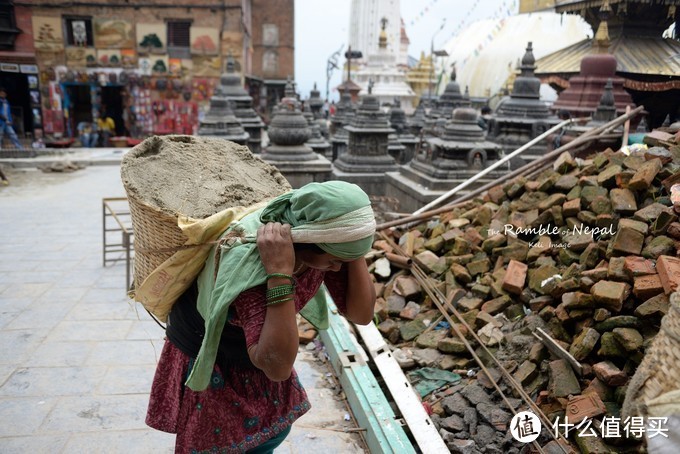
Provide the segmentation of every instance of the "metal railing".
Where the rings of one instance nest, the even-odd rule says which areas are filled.
[[[102,198],[102,252],[103,266],[105,267],[109,264],[114,264],[125,259],[126,271],[126,291],[130,289],[134,262],[133,245],[133,237],[132,222],[127,198],[124,197]]]

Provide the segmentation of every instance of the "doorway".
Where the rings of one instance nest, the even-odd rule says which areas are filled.
[[[21,73],[16,73],[2,72],[0,75],[0,86],[4,87],[8,101],[10,105],[14,129],[20,139],[24,138],[28,132],[29,136],[33,130],[33,116],[30,101],[28,81],[26,75]]]
[[[125,127],[123,117],[123,86],[113,86],[105,86],[101,88],[101,116],[103,117],[108,116],[112,118],[115,124],[115,136],[125,136]]]
[[[66,86],[66,90],[68,99],[69,112],[70,116],[69,121],[70,129],[72,136],[77,136],[77,127],[80,122],[93,122],[92,113],[91,86],[86,84],[71,84]]]

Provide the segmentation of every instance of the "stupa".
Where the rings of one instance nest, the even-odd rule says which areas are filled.
[[[319,125],[313,114],[310,104],[306,103],[303,109],[303,115],[307,121],[311,132],[311,136],[305,144],[317,153],[327,158],[331,157],[332,152],[330,143],[325,140],[321,133]]]
[[[294,188],[298,188],[308,183],[318,181],[326,181],[330,175],[331,167],[329,160],[315,153],[313,149],[305,145],[312,135],[307,119],[303,116],[300,103],[293,88],[293,82],[289,80],[285,88],[284,97],[278,105],[276,111],[268,127],[268,132],[270,143],[262,153],[262,159],[276,166]]]
[[[379,100],[371,94],[371,85],[369,84],[368,94],[364,96],[355,116],[350,125],[345,127],[349,134],[347,151],[334,161],[332,175],[334,179],[346,181],[359,185],[370,195],[383,196],[385,189],[385,172],[394,171],[399,169],[394,159],[388,152],[388,135],[395,131],[390,127],[387,115],[381,110]]]
[[[348,125],[353,116],[353,108],[349,91],[345,89],[342,94],[339,102],[336,107],[336,114],[331,118],[330,133],[330,140],[332,147],[332,161],[334,161],[346,151],[349,136],[347,130],[343,127]]]
[[[396,131],[389,135],[388,153],[393,156],[398,164],[404,164],[410,161],[413,157],[415,149],[418,139],[411,133],[405,113],[400,105],[400,101],[396,99],[389,112],[389,116],[390,126]]]
[[[562,92],[551,108],[555,112],[562,110],[568,111],[572,117],[587,117],[592,115],[598,107],[605,85],[609,80],[612,85],[612,94],[618,115],[624,114],[627,106],[635,107],[634,102],[630,94],[623,87],[624,79],[616,75],[618,62],[615,57],[608,53],[610,43],[607,20],[610,11],[608,3],[600,9],[601,21],[592,43],[592,53],[582,58],[580,65],[580,73],[569,80],[569,87]]]
[[[469,96],[467,99],[462,93],[459,85],[456,81],[456,69],[454,64],[451,74],[450,79],[441,96],[435,101],[431,101],[434,105],[426,116],[424,124],[424,133],[429,136],[437,136],[441,134],[446,123],[451,117],[453,110],[459,107],[469,107],[470,103]]]
[[[199,125],[197,135],[202,136],[216,137],[235,142],[242,145],[246,145],[250,136],[244,129],[241,123],[235,116],[231,108],[230,102],[224,92],[224,87],[221,85],[215,88],[213,95],[210,99],[209,108]]]
[[[224,94],[228,100],[232,102],[234,114],[239,120],[245,130],[250,136],[248,140],[247,145],[253,153],[261,153],[262,131],[264,124],[257,112],[252,108],[253,99],[242,86],[240,77],[235,71],[234,58],[230,55],[227,57],[226,72],[221,75],[220,81]]]
[[[511,152],[520,147],[561,121],[556,117],[551,115],[547,104],[540,100],[540,80],[534,75],[535,63],[531,42],[529,42],[521,62],[520,73],[514,80],[512,93],[501,100],[496,108],[495,113],[489,121],[487,139],[501,145],[506,152]],[[545,143],[541,142],[533,146],[520,156],[525,160],[535,159],[544,154],[547,148]]]
[[[452,117],[447,123],[441,137],[428,137],[423,147],[410,163],[400,167],[398,172],[388,172],[387,177],[386,195],[400,201],[399,211],[413,212],[435,199],[454,187],[498,161],[502,153],[500,145],[485,140],[484,131],[478,124],[477,110],[467,107],[462,107],[454,110]],[[492,172],[469,187],[467,191],[500,177],[507,169],[507,167]]]
[[[328,139],[329,137],[328,122],[323,111],[324,102],[320,97],[320,93],[315,82],[313,88],[310,92],[310,96],[307,102],[309,105],[315,121],[319,128],[320,132],[324,139]]]
[[[396,55],[387,48],[387,34],[385,30],[388,20],[384,18],[381,21],[381,31],[379,37],[377,53],[368,55],[366,65],[355,72],[355,80],[361,87],[360,96],[368,93],[368,84],[372,81],[371,95],[377,98],[381,105],[390,103],[396,98],[400,100],[403,108],[409,115],[414,109],[413,103],[417,95],[406,81],[406,74],[398,66]]]

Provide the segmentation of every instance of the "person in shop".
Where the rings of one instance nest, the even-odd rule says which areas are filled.
[[[7,95],[5,88],[0,86],[0,149],[3,145],[3,141],[5,134],[14,146],[19,149],[23,149],[23,148],[13,127],[13,125],[10,104],[6,97]]]
[[[88,148],[92,148],[97,146],[97,142],[99,137],[97,130],[97,126],[95,123],[87,121],[81,121],[77,126],[77,130],[79,135],[79,139],[83,147]]]
[[[287,436],[294,421],[310,409],[310,403],[293,367],[298,348],[297,312],[321,330],[328,325],[326,300],[316,294],[324,283],[341,313],[355,323],[366,324],[372,320],[376,295],[364,256],[372,246],[376,224],[369,198],[357,185],[340,181],[309,184],[275,198],[264,207],[246,216],[225,232],[237,233],[240,240],[213,247],[200,276],[173,306],[167,321],[166,339],[153,381],[146,421],[150,427],[177,434],[175,453],[210,452],[271,453]]]
[[[104,115],[98,116],[97,121],[97,128],[99,133],[101,145],[103,147],[109,146],[109,140],[111,136],[115,134],[116,127],[113,119],[109,116],[108,112],[105,111]]]

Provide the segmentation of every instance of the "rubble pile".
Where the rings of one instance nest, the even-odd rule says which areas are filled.
[[[626,387],[659,328],[661,317],[668,311],[670,294],[680,285],[680,208],[674,210],[675,194],[680,187],[680,136],[656,131],[647,136],[648,147],[615,152],[609,149],[583,161],[564,152],[550,168],[531,178],[519,178],[491,189],[482,197],[414,227],[385,232],[431,279],[489,350],[552,422],[558,418],[576,425],[588,419],[596,436],[572,429],[568,435],[574,449],[586,453],[640,449],[641,438],[625,435],[623,419],[619,436],[602,438],[602,418],[619,418]],[[384,239],[374,243],[372,269],[377,283],[376,326],[392,346],[393,354],[408,376],[417,381],[414,371],[434,368],[460,374],[460,380],[442,381],[443,387],[423,396],[446,443],[453,452],[518,452],[525,445],[515,442],[507,430],[513,414],[457,335],[408,269],[405,259]],[[463,324],[457,325],[515,408],[528,409],[516,391],[501,376],[500,370]],[[547,427],[539,440],[544,446],[552,439],[545,436]],[[543,329],[546,341],[536,334]]]

